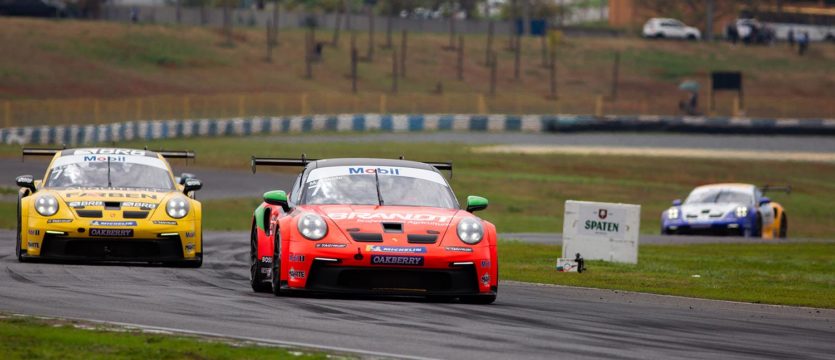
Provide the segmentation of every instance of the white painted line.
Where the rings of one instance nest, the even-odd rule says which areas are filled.
[[[579,155],[625,156],[634,157],[664,157],[698,159],[771,161],[789,161],[827,163],[835,163],[835,153],[784,151],[761,151],[718,149],[681,148],[657,147],[578,146],[543,145],[498,145],[490,146],[473,147],[473,151],[477,153],[513,153],[539,155],[556,154]]]

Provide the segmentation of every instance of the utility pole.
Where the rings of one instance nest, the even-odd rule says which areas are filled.
[[[521,63],[520,65],[521,60],[521,56],[522,38],[520,34],[517,34],[516,36],[514,52],[514,77],[516,80],[520,80]]]
[[[399,73],[400,77],[405,78],[406,76],[407,44],[407,35],[408,33],[406,29],[402,30],[401,43],[400,50],[401,48],[400,57],[401,55],[400,66],[400,71]]]
[[[272,16],[272,34],[271,43],[274,47],[278,45],[278,38],[280,10],[280,0],[274,0],[274,6]]]
[[[366,57],[368,62],[373,62],[374,50],[374,31],[375,33],[374,24],[374,6],[368,3],[367,8],[369,25],[368,32],[369,30],[369,35],[367,53]]]
[[[617,97],[619,77],[620,53],[619,51],[616,51],[614,55],[613,70],[611,88],[611,92],[610,96],[612,101],[616,101]]]
[[[494,20],[489,20],[488,27],[487,42],[486,47],[485,62],[485,66],[489,67],[493,50],[494,26]]]
[[[713,40],[713,32],[714,12],[715,4],[714,0],[707,0],[706,11],[706,28],[705,39],[710,42],[714,41]]]
[[[458,50],[457,48],[458,53],[457,60],[457,77],[460,82],[464,79],[463,75],[464,71],[464,39],[463,35],[459,35]]]
[[[398,90],[398,58],[397,49],[392,50],[392,88],[391,90],[392,94],[397,94]]]
[[[497,71],[497,55],[495,51],[490,54],[490,58],[491,58],[489,62],[490,66],[490,95],[495,97],[496,93]]]
[[[527,36],[531,34],[531,0],[523,0],[523,29],[522,27],[523,36]]]

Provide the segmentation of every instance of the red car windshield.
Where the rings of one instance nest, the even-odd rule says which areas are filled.
[[[309,175],[302,192],[301,203],[312,205],[336,204],[343,205],[372,205],[413,206],[447,208],[457,208],[457,203],[451,190],[441,175],[436,172],[420,169],[400,167],[379,168],[362,166],[351,167],[347,166],[316,168]]]

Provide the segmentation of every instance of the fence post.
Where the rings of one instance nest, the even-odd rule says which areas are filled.
[[[489,61],[490,67],[490,95],[495,97],[496,93],[497,69],[497,55],[495,51],[491,53],[491,60]]]
[[[406,64],[407,56],[406,58],[407,50],[407,31],[402,29],[401,46],[401,50],[400,57],[401,55],[400,65],[400,71],[399,73],[400,77],[405,78],[406,76]]]
[[[7,101],[4,102],[4,124],[6,128],[11,127],[11,102],[7,100]]]
[[[398,91],[398,69],[399,71],[397,51],[398,50],[394,49],[392,51],[392,87],[391,92],[395,95]]]
[[[142,114],[142,100],[141,98],[137,98],[136,101],[136,116],[134,120],[141,120]]]
[[[516,38],[516,42],[514,50],[514,78],[519,81],[520,77],[520,71],[521,63],[520,65],[521,60],[520,55],[522,43],[522,39],[517,33]]]
[[[386,114],[386,95],[384,94],[380,94],[380,96],[379,103],[380,101],[379,108],[380,114]]]
[[[100,115],[100,102],[97,98],[95,101],[94,99],[94,122],[98,124],[99,123],[101,122]]]
[[[487,114],[487,109],[485,99],[483,94],[478,94],[477,97],[477,101],[478,113],[484,115],[482,114]]]
[[[598,95],[596,99],[595,110],[595,114],[598,118],[603,116],[603,97],[602,95]]]
[[[357,87],[357,64],[358,58],[357,49],[354,47],[352,47],[351,52],[351,69],[352,89],[352,93],[356,94],[358,90]]]
[[[493,44],[494,32],[494,21],[489,19],[488,26],[487,43],[486,47],[485,56],[485,66],[489,67],[492,59]]]
[[[459,81],[463,81],[464,77],[463,78],[464,66],[464,40],[463,35],[459,35],[458,47],[457,52],[457,77]]]
[[[244,117],[245,113],[245,99],[243,95],[239,95],[238,102],[238,117]]]
[[[620,56],[620,52],[616,51],[614,55],[613,70],[612,78],[611,83],[611,91],[610,96],[613,102],[617,100],[618,86],[619,76]]]

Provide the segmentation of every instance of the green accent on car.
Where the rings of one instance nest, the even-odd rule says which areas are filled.
[[[488,206],[488,201],[486,198],[478,196],[471,196],[473,195],[467,197],[467,202],[466,211],[471,212],[478,211],[486,209]]]
[[[266,209],[265,205],[261,203],[255,210],[253,215],[255,219],[256,225],[259,228],[264,231],[266,231],[264,227],[264,213]]]
[[[280,203],[287,203],[287,195],[285,191],[281,190],[274,190],[263,193],[263,198],[266,203],[273,205],[280,205]]]

